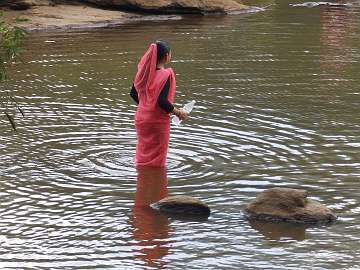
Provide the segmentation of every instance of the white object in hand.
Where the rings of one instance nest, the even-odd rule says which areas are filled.
[[[185,104],[182,109],[189,114],[192,110],[195,104],[195,100],[194,100],[190,101],[191,102]],[[182,121],[183,120],[181,120],[175,115],[173,115],[172,119],[172,123],[176,125],[177,126],[179,126]]]

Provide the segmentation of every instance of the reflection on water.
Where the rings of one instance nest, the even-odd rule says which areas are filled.
[[[168,240],[170,228],[169,225],[169,221],[167,217],[152,209],[149,205],[162,199],[167,196],[167,177],[165,168],[145,167],[139,166],[137,169],[137,185],[136,189],[135,202],[133,210],[132,224],[134,229],[133,234],[136,241],[140,249],[140,255],[137,257],[144,261],[146,266],[153,267],[157,267],[157,269],[163,269],[164,265],[163,257],[168,254],[170,241]]]
[[[327,69],[331,68],[340,71],[346,72],[346,68],[350,68],[348,67],[355,63],[352,59],[351,48],[351,43],[352,28],[355,20],[356,20],[354,12],[355,7],[348,7],[344,7],[332,8],[326,7],[321,10],[321,40],[323,44],[323,53],[321,59],[322,66]],[[338,1],[345,4],[348,1]]]
[[[264,235],[266,239],[273,240],[279,240],[282,238],[288,238],[293,239],[299,241],[305,240],[306,238],[305,232],[306,230],[306,226],[302,225],[283,223],[269,223],[258,221],[250,221],[250,224],[252,228],[256,230],[263,235]]]
[[[13,133],[5,117],[1,118],[0,149],[0,269],[131,269],[184,269],[184,265],[197,269],[346,269],[359,267],[360,196],[357,191],[359,186],[360,148],[359,64],[360,46],[359,4],[355,0],[352,7],[322,6],[312,8],[290,7],[290,3],[303,1],[258,0],[251,3],[263,6],[274,4],[265,12],[243,16],[205,17],[190,16],[180,21],[135,23],[111,29],[62,33],[37,33],[30,36],[23,64],[17,65],[11,81],[0,86],[0,90],[11,89],[25,111],[25,119],[16,114],[18,133]],[[177,107],[193,99],[197,102],[189,120],[179,127],[172,127],[167,171],[136,170],[133,163],[136,141],[133,116],[135,107],[129,96],[137,61],[149,42],[157,38],[168,40],[172,47],[174,59],[172,64],[177,76]],[[341,218],[332,226],[302,228],[249,223],[240,210],[263,190],[275,186],[307,189],[310,197],[330,207]],[[172,195],[188,195],[203,200],[213,209],[210,218],[204,221],[167,218],[154,212],[146,205],[168,193]]]

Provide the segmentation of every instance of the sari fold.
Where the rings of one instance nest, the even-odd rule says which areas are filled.
[[[175,74],[171,68],[163,69],[156,69],[157,57],[157,49],[156,44],[151,44],[149,48],[140,61],[138,65],[138,70],[134,82],[135,87],[138,92],[139,102],[135,116],[135,125],[137,136],[137,142],[135,160],[136,166],[148,166],[161,167],[165,166],[170,136],[170,114],[161,108],[157,103],[158,98],[160,93],[169,77],[170,77],[170,85],[168,98],[169,102],[173,103],[175,93],[176,83]]]

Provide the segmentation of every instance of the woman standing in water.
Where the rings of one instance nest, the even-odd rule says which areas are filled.
[[[165,166],[170,134],[170,114],[172,113],[179,117],[180,120],[186,120],[187,114],[184,110],[175,108],[173,104],[176,86],[175,74],[171,68],[165,68],[165,65],[169,63],[171,59],[171,52],[169,46],[163,41],[157,41],[150,45],[147,51],[143,56],[138,64],[138,68],[130,95],[138,105],[135,117],[135,124],[137,136],[137,141],[135,161],[136,166],[148,166],[161,167]]]

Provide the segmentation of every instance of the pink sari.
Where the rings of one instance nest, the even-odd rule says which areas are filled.
[[[161,167],[165,166],[170,135],[170,114],[165,111],[158,105],[157,101],[160,93],[170,75],[170,86],[168,98],[169,102],[173,102],[175,93],[176,83],[174,72],[171,68],[156,70],[157,54],[157,47],[153,42],[138,64],[138,70],[134,82],[135,87],[138,93],[139,102],[135,116],[135,124],[137,135],[137,141],[135,161],[136,166],[148,166]]]

